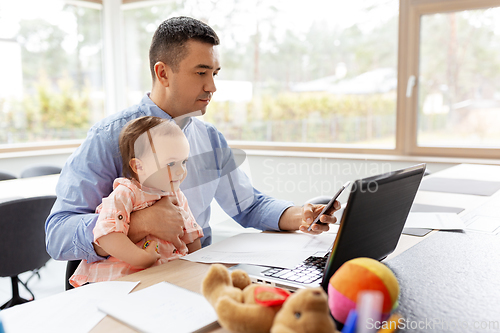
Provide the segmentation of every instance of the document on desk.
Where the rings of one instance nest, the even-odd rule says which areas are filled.
[[[410,212],[407,219],[405,224],[405,228],[420,228],[429,229],[452,230],[461,230],[465,229],[465,225],[463,221],[459,218],[457,214],[453,213],[430,213],[414,212]]]
[[[141,332],[170,332],[181,333],[196,332],[208,326],[216,323],[217,319],[217,315],[211,305],[202,295],[166,282],[162,282],[122,297],[104,302],[97,306],[101,311]]]
[[[112,281],[106,282],[94,283],[64,292],[45,298],[20,305],[1,311],[0,316],[4,324],[5,332],[9,333],[13,332],[65,333],[69,332],[84,333],[88,332],[104,318],[106,315],[97,309],[97,304],[105,300],[112,299],[128,294],[139,282]]]
[[[226,239],[197,251],[181,258],[188,261],[207,263],[219,263],[236,264],[240,263],[287,268],[293,268],[311,255],[324,255],[331,247],[336,237],[336,233],[325,233],[318,235],[313,235],[296,232],[293,233],[283,232],[243,233]]]
[[[426,176],[422,181],[418,191],[432,191],[450,193],[464,194],[484,196],[490,196],[500,190],[500,182],[469,179],[461,179],[445,178],[433,177],[427,178]]]

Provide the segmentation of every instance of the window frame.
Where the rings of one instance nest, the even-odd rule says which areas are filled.
[[[478,158],[499,158],[499,149],[489,148],[439,147],[418,146],[417,142],[418,128],[418,86],[420,55],[420,25],[422,15],[490,8],[500,6],[500,0],[400,0],[399,34],[398,46],[399,50],[398,57],[398,88],[397,95],[398,121],[396,126],[397,136],[397,150],[403,155],[451,157]],[[416,78],[411,97],[406,96],[409,80],[412,75]]]
[[[243,141],[229,141],[231,146],[242,149],[289,151],[317,153],[334,153],[409,156],[417,157],[430,156],[448,158],[498,159],[498,149],[480,148],[419,147],[417,143],[418,91],[418,80],[420,29],[420,19],[422,15],[475,9],[481,9],[500,6],[500,0],[399,0],[399,10],[397,71],[398,82],[397,87],[395,148],[382,148],[358,147],[353,145],[267,142]],[[67,0],[68,3],[87,2],[103,4],[103,38],[106,45],[104,49],[104,78],[106,82],[107,108],[107,114],[123,105],[124,80],[117,80],[124,66],[124,62],[115,62],[106,59],[113,59],[113,55],[119,54],[120,44],[105,42],[115,36],[114,40],[124,40],[120,27],[122,18],[121,11],[117,14],[115,9],[121,6],[140,5],[158,4],[163,1],[131,0],[113,0],[109,1],[93,0],[79,0],[75,1]],[[0,153],[31,150],[67,148],[79,146],[80,142],[48,142],[44,144],[19,144],[0,146]],[[407,83],[409,75],[416,75],[416,83],[412,90],[412,97],[406,98]]]

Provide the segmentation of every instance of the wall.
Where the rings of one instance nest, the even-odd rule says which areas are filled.
[[[349,181],[399,169],[420,163],[418,160],[410,161],[390,161],[386,159],[375,160],[371,155],[370,159],[329,157],[329,154],[295,154],[291,153],[281,154],[275,152],[247,151],[247,157],[242,167],[252,180],[255,187],[265,193],[278,198],[291,201],[298,205],[302,205],[307,200],[318,195],[333,195],[342,184]],[[0,155],[0,170],[19,176],[22,170],[28,166],[40,164],[48,164],[62,167],[72,151],[67,149],[54,152],[44,152],[36,154],[30,153],[13,153]],[[435,172],[453,166],[453,163],[428,163],[428,171]],[[340,197],[341,201],[347,201],[347,192]]]
[[[0,171],[7,172],[19,177],[22,171],[26,168],[37,165],[50,165],[62,167],[69,156],[74,149],[63,149],[59,150],[34,152],[6,153],[0,155]]]
[[[333,157],[327,154],[295,153],[291,152],[281,153],[277,152],[247,151],[247,156],[241,167],[248,174],[256,188],[265,193],[280,199],[291,201],[297,205],[302,205],[307,200],[320,195],[332,196],[343,183],[361,178],[395,170],[417,164],[425,160],[419,159],[397,161],[370,156],[351,158]],[[25,154],[6,154],[0,155],[0,169],[14,174],[18,176],[25,167],[36,164],[48,164],[62,166],[72,151],[65,150],[54,153],[45,153],[32,156]],[[212,206],[211,225],[213,229],[213,242],[219,241],[243,231],[243,228],[233,221],[214,200]],[[431,173],[456,165],[452,163],[428,163],[427,168]],[[348,192],[344,192],[339,199],[341,203],[346,203],[348,196]]]
[[[421,163],[417,161],[397,161],[329,158],[325,157],[298,157],[249,155],[250,172],[254,186],[263,192],[275,197],[291,201],[298,205],[302,205],[306,201],[316,196],[332,196],[345,182],[396,170]],[[426,168],[432,173],[452,166],[455,164],[429,163]],[[347,201],[348,193],[344,192],[339,199],[343,202]]]

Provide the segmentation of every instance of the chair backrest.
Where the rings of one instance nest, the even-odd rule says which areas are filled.
[[[40,166],[35,166],[29,167],[25,169],[21,172],[20,178],[25,178],[41,176],[47,175],[58,174],[60,173],[62,169],[60,167],[47,165],[38,165]]]
[[[4,277],[15,276],[21,273],[42,267],[50,258],[46,251],[45,242],[45,222],[56,199],[56,195],[39,197],[26,198],[0,203],[0,276]]]
[[[17,179],[18,178],[14,175],[7,172],[4,172],[0,171],[0,181],[7,180]]]

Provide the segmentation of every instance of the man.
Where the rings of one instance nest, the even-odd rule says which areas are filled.
[[[153,79],[152,91],[143,98],[141,103],[104,119],[96,124],[89,130],[86,140],[70,157],[63,168],[56,190],[57,200],[46,223],[46,237],[47,251],[54,259],[63,260],[86,259],[89,263],[99,260],[108,255],[93,240],[93,229],[97,219],[96,208],[111,192],[114,179],[122,175],[122,163],[118,145],[119,132],[128,121],[143,116],[155,116],[169,119],[174,118],[183,129],[191,147],[190,158],[187,165],[188,176],[181,187],[197,222],[203,229],[202,246],[211,244],[211,230],[209,224],[211,202],[214,197],[225,211],[244,227],[253,227],[263,230],[300,230],[306,232],[307,227],[323,207],[322,205],[298,207],[293,207],[291,203],[271,198],[253,188],[247,176],[235,166],[233,155],[223,135],[214,126],[189,116],[204,114],[215,90],[214,77],[220,71],[217,34],[207,25],[193,18],[179,17],[165,20],[154,34],[150,49],[150,67]],[[132,213],[127,236],[135,243],[149,234],[171,242],[177,248],[182,247],[183,217],[175,203],[166,197],[150,207]],[[329,229],[328,224],[337,221],[333,216],[323,216],[321,220],[324,224],[316,224],[311,233],[318,234]],[[341,207],[336,201],[336,210]]]

